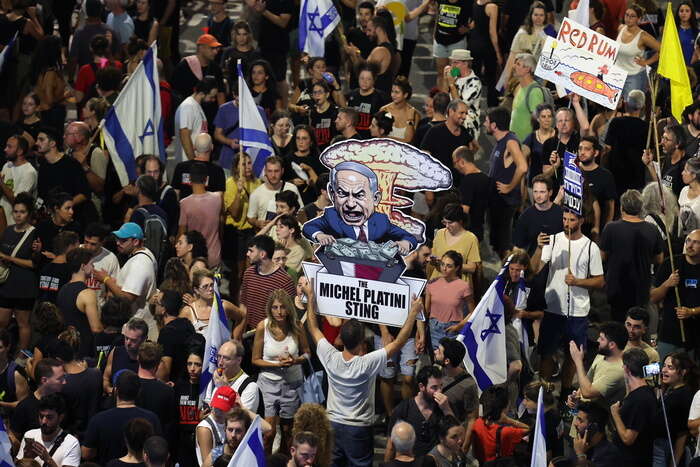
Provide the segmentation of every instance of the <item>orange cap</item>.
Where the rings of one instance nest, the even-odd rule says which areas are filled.
[[[222,47],[222,44],[219,42],[217,40],[213,35],[207,34],[203,34],[197,39],[196,44],[199,45],[205,45],[211,47]]]

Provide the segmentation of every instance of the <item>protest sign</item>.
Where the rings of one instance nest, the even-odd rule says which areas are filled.
[[[563,42],[547,36],[535,73],[536,76],[561,86],[585,98],[611,109],[616,109],[627,76],[626,72],[617,66],[607,63],[607,58],[593,55],[583,49],[572,46],[567,42]]]
[[[320,157],[322,163],[331,170],[328,192],[333,205],[325,209],[322,214],[304,224],[302,232],[306,238],[322,245],[314,252],[318,263],[302,263],[306,276],[313,280],[319,313],[346,319],[353,318],[371,323],[401,326],[408,315],[413,297],[421,295],[426,280],[402,277],[405,266],[403,257],[418,247],[424,240],[425,225],[419,220],[403,213],[399,209],[412,207],[413,201],[409,198],[398,194],[397,190],[413,192],[426,190],[437,191],[449,189],[453,183],[450,170],[429,154],[406,144],[387,139],[373,139],[367,141],[347,140],[328,147]]]
[[[560,29],[557,35],[557,40],[572,47],[585,52],[593,56],[597,62],[610,65],[614,64],[619,50],[619,43],[608,37],[565,17],[562,21]]]
[[[576,162],[576,155],[565,150],[564,173],[564,208],[575,213],[582,217],[583,187],[583,176],[581,171]]]

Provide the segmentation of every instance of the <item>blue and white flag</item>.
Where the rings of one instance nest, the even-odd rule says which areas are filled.
[[[11,452],[12,446],[5,428],[4,421],[0,419],[0,467],[13,467],[15,466]]]
[[[237,67],[238,71],[239,101],[239,119],[240,137],[239,144],[242,146],[244,151],[250,155],[252,162],[253,172],[257,178],[262,175],[266,159],[274,153],[271,140],[264,122],[257,108],[256,104],[244,78],[241,61],[239,59]]]
[[[211,311],[209,324],[206,331],[205,342],[205,350],[204,354],[205,358],[200,379],[199,392],[199,404],[200,408],[204,403],[209,403],[215,389],[214,385],[213,376],[218,367],[217,356],[218,358],[218,351],[222,344],[230,339],[230,330],[228,326],[228,321],[220,294],[217,281],[215,279],[214,284],[214,300]]]
[[[262,432],[260,424],[261,416],[256,416],[229,462],[228,467],[266,467],[266,460],[262,440]]]
[[[340,16],[336,8],[331,0],[302,0],[299,22],[299,49],[307,53],[312,57],[323,57],[325,52],[325,40],[333,31],[340,22]]]
[[[157,59],[157,44],[154,42],[123,88],[113,105],[108,111],[103,121],[103,135],[106,146],[123,187],[136,178],[136,157],[145,154],[157,155],[164,160],[166,156],[163,137],[163,122],[161,116],[160,85],[156,63]]]
[[[507,260],[499,274],[482,298],[457,338],[465,345],[466,349],[464,360],[465,367],[475,380],[480,394],[492,385],[504,383],[507,378],[506,339],[505,321],[504,317],[505,309],[503,299],[507,278],[509,262]]]
[[[539,390],[537,409],[537,414],[534,435],[531,462],[531,467],[548,467],[547,458],[545,417],[545,413],[543,401],[543,387],[541,386]]]
[[[4,67],[5,62],[9,56],[13,48],[17,38],[18,34],[19,33],[15,33],[15,34],[10,41],[0,53],[0,72],[2,72]]]
[[[521,351],[525,357],[530,368],[532,368],[530,358],[531,356],[529,335],[527,329],[523,324],[521,318],[514,318],[511,323],[518,333]],[[521,271],[520,278],[516,286],[517,288],[515,294],[514,305],[516,310],[525,310],[530,290],[527,286],[524,277],[524,271]]]

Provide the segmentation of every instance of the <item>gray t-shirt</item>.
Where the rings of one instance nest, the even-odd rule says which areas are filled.
[[[375,396],[375,379],[380,370],[387,364],[387,353],[383,348],[361,356],[356,356],[347,362],[343,357],[342,353],[336,349],[325,339],[321,339],[317,346],[317,355],[328,376],[328,391],[327,412],[331,421],[345,425],[360,426],[371,426],[375,410],[374,402]]]

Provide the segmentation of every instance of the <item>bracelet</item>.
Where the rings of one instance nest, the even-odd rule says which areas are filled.
[[[102,281],[102,283],[106,285],[107,281],[112,278],[108,275],[107,276],[106,275]]]

